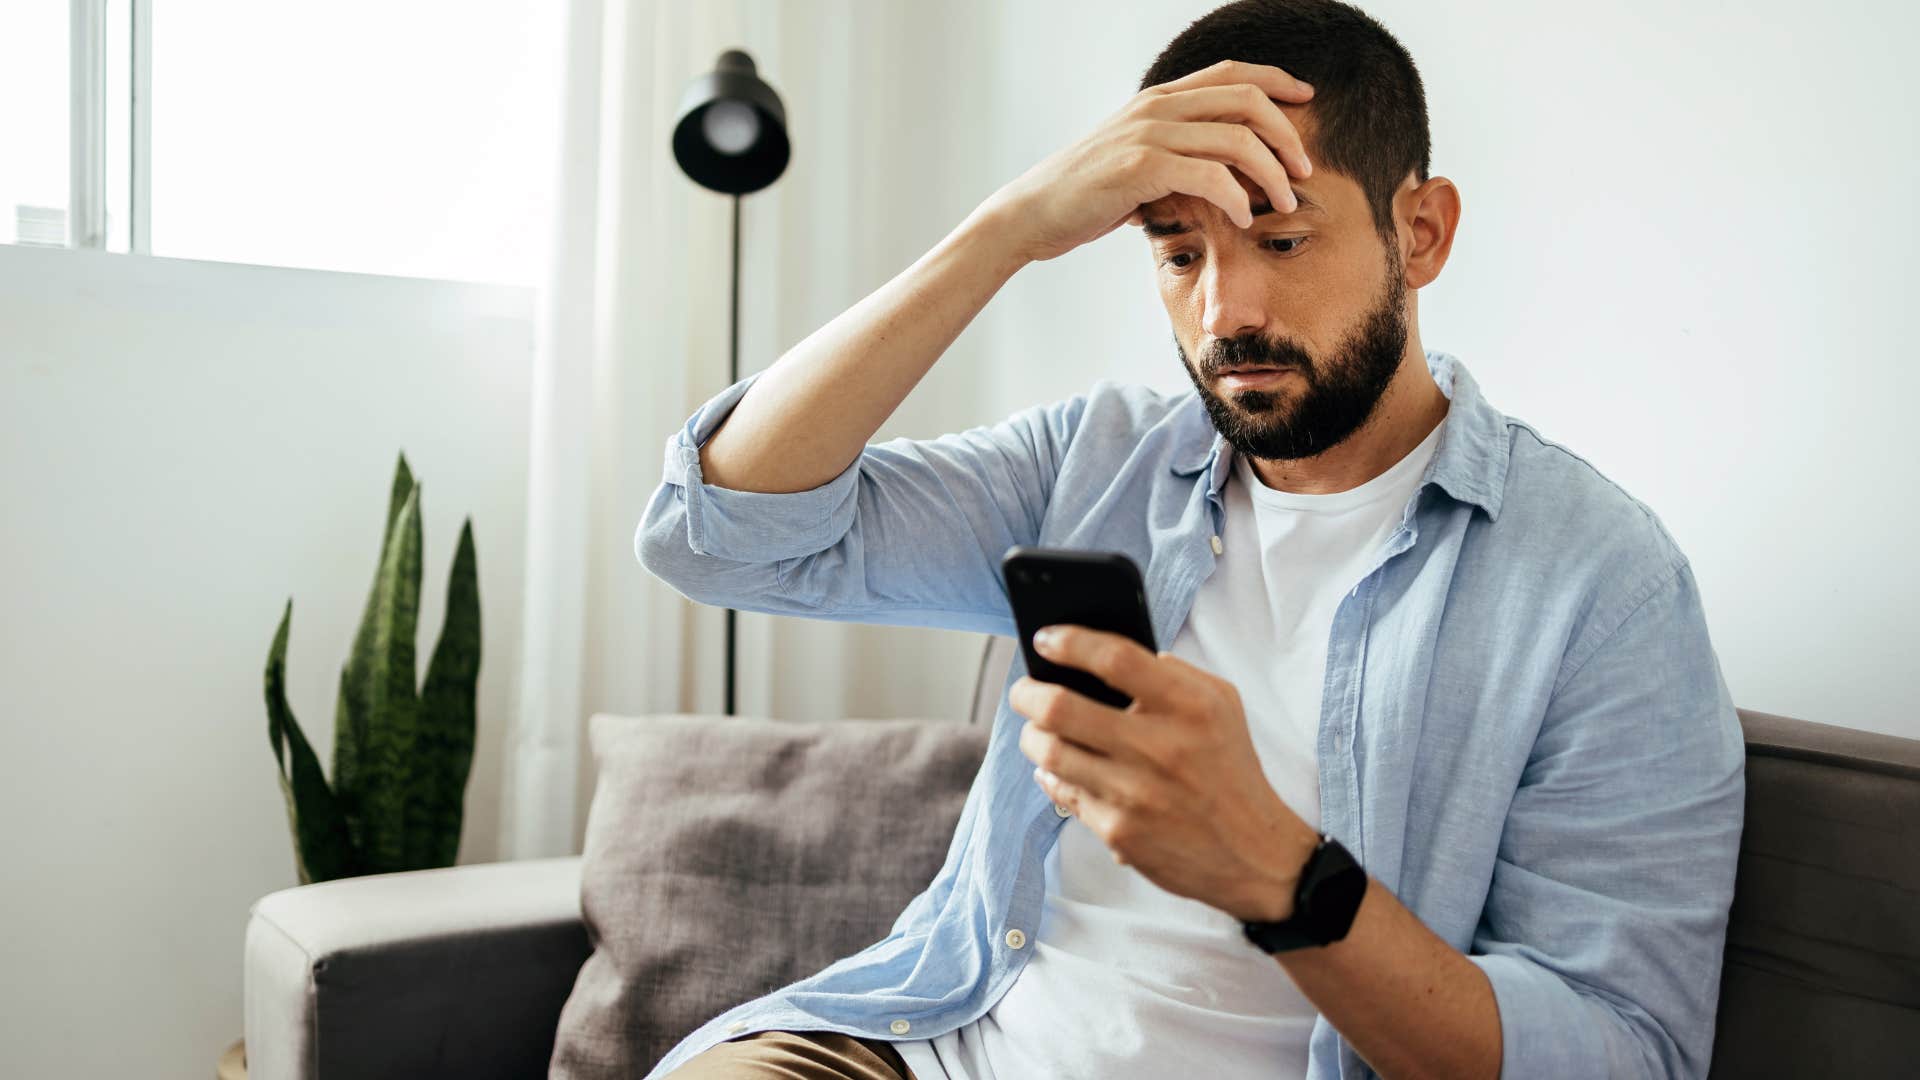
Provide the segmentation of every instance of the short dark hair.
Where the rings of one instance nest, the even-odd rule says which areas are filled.
[[[1163,49],[1141,78],[1140,89],[1171,81],[1227,59],[1276,66],[1312,85],[1314,93],[1306,104],[1312,130],[1301,132],[1316,175],[1327,167],[1356,181],[1366,195],[1377,233],[1391,245],[1397,231],[1392,215],[1392,197],[1411,170],[1421,183],[1429,179],[1430,135],[1422,80],[1408,51],[1379,22],[1353,6],[1333,0],[1236,0],[1212,11],[1190,24]]]

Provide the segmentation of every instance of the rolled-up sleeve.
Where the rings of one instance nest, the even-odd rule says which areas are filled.
[[[646,569],[692,600],[744,610],[836,620],[925,626],[1013,634],[998,559],[1010,545],[1035,543],[1056,476],[1086,396],[1021,410],[1001,422],[927,440],[899,438],[869,445],[844,471],[814,489],[784,493],[748,492],[705,483],[699,451],[762,372],[745,377],[705,403],[666,441],[663,480],[648,502],[634,539],[637,557]]]
[[[1705,1077],[1711,1055],[1725,935],[1744,816],[1745,752],[1741,726],[1709,637],[1695,578],[1684,561],[1640,600],[1598,646],[1568,660],[1573,666],[1555,691],[1507,817],[1488,896],[1469,956],[1491,982],[1502,1026],[1503,1077]]]

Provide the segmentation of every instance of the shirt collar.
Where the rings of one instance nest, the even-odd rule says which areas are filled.
[[[1505,416],[1486,402],[1470,372],[1451,354],[1429,350],[1425,356],[1436,385],[1451,402],[1440,438],[1419,487],[1435,484],[1455,499],[1484,508],[1490,521],[1498,518],[1510,453]],[[1181,406],[1181,432],[1170,466],[1176,475],[1191,475],[1210,469],[1210,489],[1217,493],[1225,483],[1232,454],[1223,436],[1217,433],[1196,390]]]

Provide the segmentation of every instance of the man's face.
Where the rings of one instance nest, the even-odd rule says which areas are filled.
[[[1146,231],[1154,253],[1158,285],[1172,321],[1176,349],[1216,428],[1238,452],[1269,460],[1313,457],[1346,439],[1368,419],[1402,362],[1408,339],[1405,277],[1397,243],[1385,244],[1376,232],[1361,187],[1349,178],[1317,168],[1308,179],[1289,178],[1302,203],[1296,213],[1259,213],[1244,231],[1212,203],[1181,193],[1145,207]],[[1243,365],[1277,365],[1289,370],[1239,381],[1222,376],[1223,369]],[[1269,202],[1264,189],[1233,169],[1256,211]],[[1185,233],[1169,234],[1155,226],[1186,225]]]

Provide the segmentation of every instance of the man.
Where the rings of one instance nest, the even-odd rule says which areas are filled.
[[[881,941],[806,979],[718,1015],[672,1050],[651,1075],[906,1078],[1165,1077],[1195,1066],[1214,1076],[1705,1076],[1744,801],[1744,744],[1688,562],[1655,515],[1576,455],[1491,407],[1460,362],[1419,343],[1417,292],[1444,268],[1462,205],[1453,183],[1429,174],[1424,94],[1410,57],[1376,21],[1330,0],[1242,0],[1200,18],[1161,53],[1130,103],[1087,136],[999,190],[924,258],[759,373],[716,395],[675,434],[635,543],[644,566],[695,600],[749,611],[1015,634],[997,562],[1016,543],[1124,552],[1143,568],[1160,651],[1075,626],[1037,647],[1055,661],[1091,671],[1134,698],[1122,711],[1016,671],[942,870]],[[957,435],[865,442],[1011,274],[1130,223],[1145,231],[1191,396],[1098,380],[1087,393]]]

